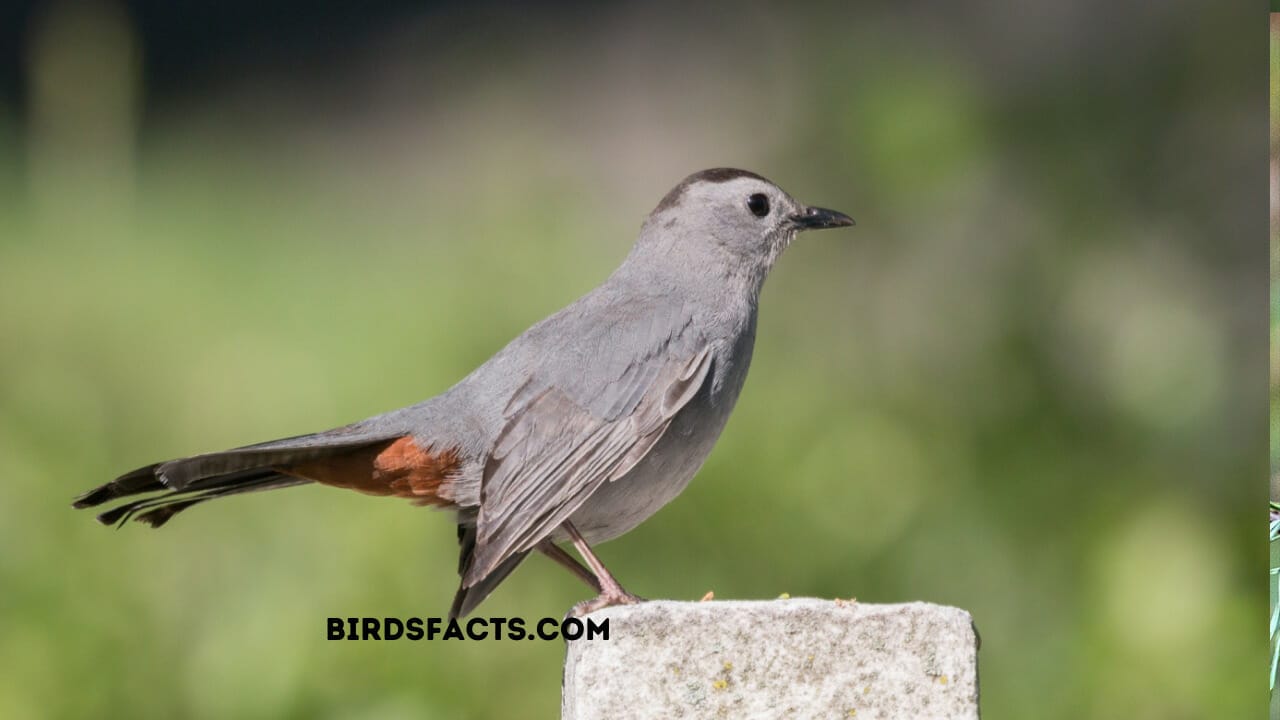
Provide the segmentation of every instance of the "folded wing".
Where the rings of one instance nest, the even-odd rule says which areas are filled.
[[[463,587],[477,584],[509,558],[530,550],[574,513],[601,484],[622,477],[645,456],[666,431],[675,415],[701,390],[710,373],[713,353],[706,345],[692,354],[671,355],[663,350],[630,364],[606,389],[610,396],[591,399],[596,411],[577,402],[554,384],[542,385],[532,380],[514,397],[506,410],[507,423],[498,437],[484,471],[481,502],[474,549],[469,562],[464,562]]]

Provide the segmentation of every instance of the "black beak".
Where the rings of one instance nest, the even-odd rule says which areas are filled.
[[[808,207],[803,212],[792,215],[790,219],[801,230],[822,229],[853,226],[856,222],[850,217],[837,211],[814,207]]]

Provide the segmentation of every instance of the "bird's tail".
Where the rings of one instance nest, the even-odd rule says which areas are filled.
[[[230,496],[307,484],[313,481],[287,472],[291,465],[352,453],[386,441],[396,434],[362,433],[349,427],[329,432],[284,439],[226,451],[189,457],[148,465],[127,473],[76,498],[72,507],[83,508],[99,506],[119,499],[136,496],[140,498],[116,506],[98,515],[97,520],[106,525],[122,525],[132,518],[158,528],[179,512],[206,501]]]
[[[93,507],[127,496],[146,494],[145,497],[118,505],[98,515],[99,523],[122,525],[131,518],[155,527],[160,527],[177,513],[202,502],[233,495],[305,484],[311,481],[286,475],[269,468],[258,468],[215,476],[190,487],[180,490],[169,489],[154,473],[159,464],[141,468],[86,493],[75,500],[73,506],[77,508]]]

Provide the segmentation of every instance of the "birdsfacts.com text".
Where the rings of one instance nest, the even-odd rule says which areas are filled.
[[[420,618],[328,617],[327,622],[327,640],[484,640],[488,639],[503,640],[609,639],[609,619],[543,618],[534,623],[528,623],[524,618],[476,617],[465,620],[448,619],[439,617]]]

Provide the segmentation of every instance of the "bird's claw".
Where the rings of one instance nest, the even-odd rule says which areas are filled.
[[[624,590],[619,589],[614,592],[604,592],[594,598],[577,603],[570,610],[566,617],[580,618],[598,610],[608,607],[620,605],[630,605],[645,602],[645,599]]]

